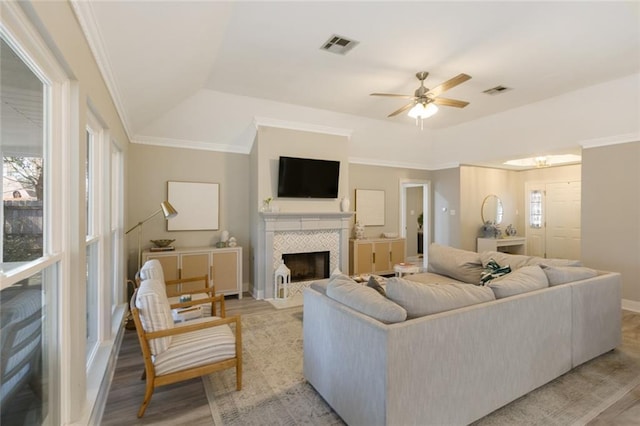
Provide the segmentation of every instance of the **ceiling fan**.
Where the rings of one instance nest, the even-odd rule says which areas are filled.
[[[371,93],[370,96],[378,96],[408,98],[413,100],[411,102],[389,114],[388,117],[393,117],[411,108],[408,115],[417,119],[419,118],[424,119],[436,113],[438,109],[436,105],[450,106],[452,107],[463,108],[467,106],[469,102],[439,97],[440,94],[470,79],[472,77],[463,73],[458,75],[431,89],[424,87],[424,81],[427,77],[429,73],[425,71],[416,73],[416,77],[420,82],[420,87],[416,89],[413,96],[409,95],[381,93]]]

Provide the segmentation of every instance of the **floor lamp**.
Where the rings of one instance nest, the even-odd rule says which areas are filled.
[[[167,221],[168,220],[176,216],[178,213],[172,205],[168,201],[164,201],[160,203],[160,209],[159,209],[143,220],[139,222],[125,233],[125,236],[137,228],[138,230],[138,241],[137,248],[138,246],[137,259],[137,271],[139,271],[141,266],[141,245],[142,225],[149,220],[154,217],[161,212]]]

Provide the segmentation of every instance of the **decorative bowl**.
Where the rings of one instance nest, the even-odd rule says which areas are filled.
[[[175,241],[175,239],[161,239],[157,240],[149,240],[158,247],[166,247],[170,245],[171,243]]]
[[[382,234],[384,238],[396,238],[398,237],[398,233],[396,232],[386,232]]]

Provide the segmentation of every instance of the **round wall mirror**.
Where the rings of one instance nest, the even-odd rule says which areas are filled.
[[[498,225],[502,222],[503,216],[503,206],[502,202],[498,196],[494,195],[488,195],[484,200],[482,205],[481,212],[482,221],[486,224],[489,220],[493,224]]]

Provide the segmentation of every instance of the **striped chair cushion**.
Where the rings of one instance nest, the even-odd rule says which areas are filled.
[[[173,328],[174,324],[168,299],[166,295],[164,282],[157,279],[148,279],[142,281],[138,290],[135,306],[139,309],[141,322],[143,327],[146,332],[158,331]],[[149,344],[152,355],[158,355],[167,350],[172,340],[172,336],[168,336],[151,340]]]
[[[140,270],[140,279],[143,280],[151,279],[155,279],[159,280],[164,283],[165,281],[164,275],[163,271],[162,266],[158,259],[150,259],[144,263]]]
[[[235,337],[229,325],[223,325],[174,336],[168,349],[154,358],[154,366],[157,375],[162,375],[233,358],[235,357]],[[211,320],[211,317],[186,322],[176,326],[191,325],[198,322]]]

